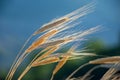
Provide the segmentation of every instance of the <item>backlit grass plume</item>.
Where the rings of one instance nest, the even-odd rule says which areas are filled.
[[[26,68],[25,68],[17,79],[20,80],[24,77],[31,68],[43,65],[54,63],[58,63],[52,73],[51,80],[53,80],[55,75],[64,65],[68,60],[79,59],[85,56],[97,56],[96,54],[90,53],[86,53],[85,50],[76,52],[76,49],[79,45],[81,43],[78,43],[85,40],[85,38],[84,37],[99,30],[99,27],[101,26],[98,26],[91,28],[83,30],[82,30],[80,26],[79,30],[80,29],[79,31],[74,30],[74,27],[79,26],[79,21],[78,23],[75,21],[93,11],[94,7],[94,3],[90,3],[64,16],[57,19],[51,21],[43,25],[38,29],[28,38],[18,54],[11,67],[9,71],[7,77],[6,75],[6,80],[13,80],[13,78],[17,69],[18,69],[20,65],[29,54],[33,54],[32,52],[36,51],[37,49],[41,49],[29,63]],[[57,53],[56,51],[60,49],[61,49],[61,47],[67,44],[68,44],[72,42],[76,43],[65,53]],[[31,43],[29,47],[28,45],[27,48],[25,48],[26,46],[33,37],[39,35],[37,34],[41,35]],[[100,63],[98,60],[98,62],[93,61],[88,64],[91,64]],[[79,79],[87,79],[88,77],[87,78],[84,76]],[[71,76],[70,75],[67,79],[67,80],[71,78]],[[72,29],[72,31],[71,32],[68,30]],[[107,60],[106,62],[103,63],[107,63]],[[65,34],[68,33],[70,34]],[[77,46],[76,44],[77,42]]]

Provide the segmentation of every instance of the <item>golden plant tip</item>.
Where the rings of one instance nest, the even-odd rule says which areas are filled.
[[[53,46],[52,48],[45,53],[43,54],[34,61],[37,62],[45,58],[54,52],[58,49],[59,49],[59,46]]]
[[[39,52],[42,53],[51,49],[53,46],[49,46],[47,47],[41,51]]]
[[[61,69],[59,68],[63,68],[62,67],[66,62],[68,60],[69,56],[65,56],[67,57],[63,57],[59,62],[53,72],[53,76],[54,75]]]
[[[57,30],[55,29],[52,30],[42,36],[41,38],[45,38],[48,39],[48,38],[53,36],[60,31]]]
[[[45,34],[44,34],[38,39],[34,42],[32,44],[25,52],[28,53],[34,50],[40,46],[41,45],[45,43],[49,37],[51,37],[57,33],[59,31],[55,29],[53,30],[52,30],[48,32]]]
[[[58,57],[48,57],[48,58],[41,60],[37,62],[33,62],[32,67],[36,67],[37,66],[49,64],[57,62],[60,60]]]
[[[33,43],[32,44],[32,45],[28,47],[29,48],[24,51],[27,53],[29,53],[35,49],[40,45],[44,43],[46,40],[47,39],[42,39],[44,38],[40,39],[42,38],[39,39]]]
[[[57,70],[61,70],[60,69],[65,63],[67,59],[65,56],[63,59],[62,57],[62,59],[58,64],[55,69],[54,68],[53,74],[55,74],[59,71]]]
[[[70,20],[69,19],[68,17],[65,17],[60,19],[53,21],[55,22],[51,22],[45,25],[43,25],[43,27],[36,31],[33,35],[36,35],[40,33],[48,30],[52,28],[55,28],[64,23]]]
[[[38,47],[40,48],[45,48],[49,46],[60,45],[60,44],[64,44],[71,41],[73,39],[71,38],[64,38],[66,39],[61,39],[60,41],[60,39],[55,41],[51,41],[43,44]]]
[[[120,56],[114,56],[112,57],[102,58],[94,60],[89,62],[91,64],[107,64],[119,62],[120,58]]]

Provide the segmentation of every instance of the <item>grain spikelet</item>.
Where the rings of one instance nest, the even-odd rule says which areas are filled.
[[[38,39],[36,42],[32,43],[31,47],[30,45],[28,49],[26,49],[25,53],[29,53],[34,50],[40,45],[44,43],[46,40],[47,39],[41,38],[43,39]]]
[[[59,57],[49,57],[47,58],[42,60],[38,62],[34,62],[32,65],[32,67],[36,67],[37,66],[49,64],[57,62],[60,60]]]
[[[83,55],[79,54],[80,57],[68,54],[61,54],[63,53],[59,54],[49,55],[48,57],[37,62],[32,64],[33,67],[36,66],[49,64],[57,62],[64,61],[64,59],[59,59],[61,58],[70,56],[69,57],[68,61],[69,60],[80,59],[84,57],[82,56],[88,56],[90,55],[88,54],[89,55],[85,55],[87,54]],[[94,55],[95,54],[91,55],[90,56],[96,56]]]
[[[67,38],[59,40],[58,40],[45,43],[39,46],[39,48],[46,48],[48,46],[58,45],[72,41],[72,38]]]
[[[40,37],[43,38],[48,39],[48,38],[53,36],[60,31],[57,31],[59,30],[54,29],[52,30],[51,30],[47,33]]]
[[[59,49],[59,48],[58,44],[57,46],[53,46],[53,48],[52,48],[45,53],[40,56],[40,57],[35,60],[35,62],[37,62],[41,60],[42,59],[43,59],[49,55],[54,52],[58,49]]]
[[[53,72],[53,75],[57,73],[60,68],[65,64],[69,57],[67,56],[65,57],[63,57],[56,67]]]
[[[55,30],[52,30],[50,31],[38,39],[33,43],[32,44],[25,52],[27,53],[32,51],[45,42],[46,42],[49,37],[54,35],[59,31]]]
[[[34,33],[33,35],[36,35],[40,33],[51,29],[51,28],[58,27],[59,26],[60,28],[60,24],[61,25],[70,21],[71,19],[72,21],[70,22],[72,22],[83,16],[88,14],[88,13],[92,12],[95,4],[94,2],[91,3],[86,5],[81,8],[78,9],[60,18],[56,20],[42,26],[42,28],[41,28]]]
[[[113,56],[115,57],[110,57],[97,59],[89,62],[91,64],[102,64],[111,63],[115,63],[119,61],[120,60],[120,56]]]
[[[40,54],[46,51],[51,49],[53,46],[49,46],[47,47],[41,51],[40,51],[39,55]]]
[[[65,64],[69,57],[68,56],[63,58],[62,59],[57,65],[54,70],[52,74],[51,80],[53,80],[54,75],[56,74],[61,67]]]
[[[97,26],[92,28],[82,31],[74,33],[70,35],[68,35],[62,38],[63,39],[70,39],[70,38],[72,39],[68,42],[71,42],[77,40],[77,39],[80,40],[80,39],[83,40],[83,36],[84,37],[97,31],[100,29],[100,25]],[[58,39],[59,39],[59,38],[58,37]],[[56,40],[57,40],[57,39],[56,38]]]
[[[92,56],[97,56],[93,54],[92,55],[90,54],[86,54],[84,55],[84,52],[83,54],[79,54],[80,57],[76,57],[79,55],[76,56],[68,54],[64,54],[60,53],[62,54],[53,54],[48,56],[48,57],[37,62],[32,64],[33,67],[36,66],[49,64],[57,62],[64,61],[64,59],[59,59],[61,58],[65,57],[63,58],[68,57],[70,58],[68,60],[80,59],[84,57],[82,56],[89,56],[89,55]],[[78,54],[78,53],[77,52],[77,54]]]
[[[69,54],[67,55],[69,56],[64,56],[61,60],[60,62],[59,60],[59,62],[55,68],[52,74],[51,80],[53,80],[54,75],[61,69],[59,68],[63,68],[61,67],[66,63],[70,56],[69,55],[70,55],[72,51],[74,51],[77,46],[78,45],[73,45],[66,54]]]
[[[60,53],[63,55],[55,55],[57,54],[53,55],[50,55],[44,59],[41,60],[37,62],[34,62],[32,65],[33,67],[36,66],[44,65],[53,63],[62,61],[64,60],[59,58],[68,57],[69,55],[69,59],[67,60],[79,59],[83,57],[78,57],[66,54],[67,55]]]
[[[44,25],[43,26],[43,27],[36,31],[33,35],[36,35],[42,32],[49,30],[50,28],[57,27],[59,25],[64,23],[68,21],[70,19],[67,17],[63,17],[65,18],[62,18],[51,23]]]

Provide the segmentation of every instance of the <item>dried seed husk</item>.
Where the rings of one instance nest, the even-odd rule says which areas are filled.
[[[112,57],[109,57],[97,59],[89,62],[91,64],[102,64],[115,63],[119,61],[120,60],[120,56],[116,56]]]
[[[50,28],[57,27],[59,25],[64,23],[68,21],[70,19],[67,17],[63,17],[65,18],[62,18],[51,23],[44,25],[43,26],[43,27],[36,31],[33,35],[36,35],[42,32],[49,30]]]

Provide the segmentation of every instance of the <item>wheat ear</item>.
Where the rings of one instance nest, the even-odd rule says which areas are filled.
[[[13,68],[10,73],[9,78],[10,76],[9,80],[11,80],[11,79],[15,72],[18,67],[28,54],[27,51],[29,51],[35,49],[36,47],[37,46],[37,47],[42,44],[46,42],[47,39],[51,36],[55,35],[57,32],[56,30],[52,30],[50,31],[37,40],[33,43],[32,47],[28,48],[18,59],[16,62],[16,63],[13,67]],[[51,35],[49,35],[50,33]],[[52,34],[52,33],[53,33],[54,34]],[[38,43],[39,44],[37,44],[37,43]]]
[[[101,58],[99,59],[93,60],[88,63],[92,64],[103,64],[114,63],[119,62],[120,58],[120,56],[114,56],[112,57]]]

